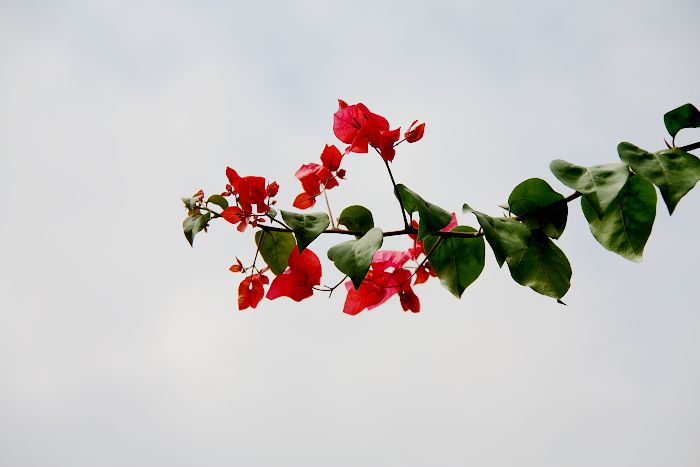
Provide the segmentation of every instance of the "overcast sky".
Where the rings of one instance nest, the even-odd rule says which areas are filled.
[[[424,141],[399,150],[394,163],[396,178],[438,205],[458,211],[464,202],[495,215],[517,182],[540,176],[564,193],[570,192],[547,171],[550,160],[560,157],[584,166],[617,161],[616,144],[626,140],[653,151],[663,148],[663,112],[688,101],[700,105],[698,1],[478,2],[463,1],[115,2],[5,0],[0,3],[0,195],[4,201],[0,269],[0,463],[3,467],[188,466],[696,466],[700,464],[700,320],[697,281],[700,194],[691,191],[670,219],[663,203],[641,265],[607,252],[594,241],[577,204],[572,204],[569,225],[559,244],[572,262],[573,277],[566,308],[515,283],[488,252],[486,270],[458,302],[435,281],[416,290],[423,302],[420,315],[403,313],[396,297],[378,309],[352,317],[342,314],[343,296],[317,296],[298,305],[284,298],[262,302],[256,311],[237,312],[235,291],[240,278],[227,271],[236,254],[249,261],[253,252],[252,235],[218,223],[190,249],[180,230],[184,211],[179,199],[201,188],[210,193],[222,190],[225,166],[280,182],[279,203],[288,207],[301,186],[292,175],[301,163],[317,160],[324,143],[335,143],[331,124],[337,98],[364,103],[398,127],[417,118],[428,122]],[[376,156],[347,156],[348,183],[330,193],[335,210],[357,203],[370,207],[385,229],[401,226],[384,168]],[[312,248],[323,258],[330,241],[323,239]],[[680,135],[681,144],[699,139],[700,131]],[[324,261],[329,282],[340,276]],[[393,240],[388,247],[405,248],[406,242]],[[473,217],[460,216],[461,223],[475,225]]]

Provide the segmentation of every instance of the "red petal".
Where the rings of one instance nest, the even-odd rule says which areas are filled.
[[[325,167],[330,171],[336,171],[339,169],[343,155],[335,145],[330,146],[326,145],[320,157],[324,167]]]
[[[410,288],[403,290],[399,293],[400,302],[404,311],[410,310],[414,313],[418,313],[420,310],[420,303],[419,299],[415,293]]]
[[[304,192],[297,195],[293,203],[293,206],[299,209],[306,209],[311,207],[315,205],[315,201],[316,197]]]
[[[245,212],[240,208],[236,206],[232,206],[223,210],[221,214],[227,221],[233,224],[237,224],[246,218]]]
[[[408,143],[413,143],[418,141],[423,138],[425,127],[425,123],[422,123],[415,128],[412,127],[417,121],[416,119],[411,125],[408,131],[405,132],[404,137]]]
[[[279,187],[278,182],[274,181],[268,185],[266,189],[267,194],[270,198],[276,196],[279,190]]]
[[[379,148],[381,156],[385,161],[392,161],[395,155],[394,143],[398,141],[400,137],[400,128],[390,131],[385,131],[380,133]]]
[[[239,310],[243,310],[250,307],[255,308],[262,299],[264,295],[264,290],[262,281],[257,277],[255,277],[260,275],[247,276],[239,285],[238,294],[238,302]]]
[[[230,183],[234,189],[234,191],[237,191],[237,187],[239,182],[241,178],[233,168],[227,167],[226,171],[226,175]]]
[[[322,273],[320,261],[316,254],[308,248],[301,253],[299,253],[297,246],[290,253],[288,260],[289,269],[293,272],[299,272],[305,274],[310,285],[319,285]]]
[[[309,163],[301,166],[295,173],[295,177],[299,179],[305,192],[311,195],[316,195],[320,194],[320,188],[321,180],[319,176],[319,173],[323,167],[315,163]]]

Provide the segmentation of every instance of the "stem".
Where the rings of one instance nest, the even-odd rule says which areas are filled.
[[[405,228],[409,228],[409,224],[406,215],[405,209],[401,197],[398,193],[396,183],[388,161],[384,160],[386,167],[388,171],[393,188],[393,191],[398,200],[400,207]]]
[[[679,149],[685,152],[694,151],[692,150],[700,149],[700,142],[696,142],[685,146],[678,147],[677,149]]]
[[[328,197],[325,189],[324,188],[323,193],[328,212],[332,228],[336,230],[336,226],[331,210]]]

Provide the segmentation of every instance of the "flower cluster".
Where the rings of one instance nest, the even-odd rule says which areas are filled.
[[[279,188],[278,182],[272,182],[266,185],[265,178],[257,176],[240,177],[234,169],[227,167],[226,174],[229,182],[226,186],[226,191],[220,195],[224,197],[234,196],[236,205],[228,207],[222,211],[221,216],[234,225],[238,224],[237,230],[241,232],[245,231],[249,223],[254,227],[265,222],[264,216],[275,202],[272,198],[277,195]],[[255,213],[253,207],[255,205]]]

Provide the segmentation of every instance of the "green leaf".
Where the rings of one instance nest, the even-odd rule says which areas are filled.
[[[440,207],[428,202],[402,184],[396,185],[396,195],[402,202],[406,211],[410,214],[414,212],[419,212],[420,220],[417,239],[421,240],[431,233],[437,232],[448,225],[452,218],[449,212]]]
[[[278,275],[285,271],[288,265],[288,259],[291,252],[296,244],[294,234],[287,232],[265,231],[259,230],[255,232],[255,241],[264,260],[274,274]]]
[[[565,185],[585,195],[590,203],[597,211],[600,216],[615,199],[629,177],[629,167],[625,164],[617,163],[584,167],[559,159],[551,162],[550,169],[555,176]]]
[[[689,103],[688,103],[668,112],[664,115],[664,123],[670,135],[674,138],[680,130],[687,128],[695,128],[700,127],[700,112],[696,107]]]
[[[508,198],[508,204],[512,213],[521,216],[528,216],[523,222],[532,229],[539,229],[552,238],[559,238],[563,232],[566,226],[568,211],[566,203],[552,204],[564,199],[562,195],[553,190],[549,184],[540,178],[533,178],[525,181],[516,186]]]
[[[273,208],[269,208],[269,210],[265,213],[269,218],[274,219],[277,215],[278,213],[276,212],[278,211]]]
[[[284,211],[280,211],[284,221],[294,232],[300,253],[328,227],[330,223],[328,215],[324,213],[317,213],[303,214]]]
[[[372,228],[361,238],[344,242],[334,246],[328,250],[327,256],[336,266],[339,270],[350,277],[356,290],[360,286],[370,268],[374,253],[380,248],[383,242],[383,233],[381,229],[377,228]]]
[[[208,213],[202,214],[194,214],[187,217],[185,219],[183,222],[183,228],[184,234],[190,245],[193,246],[193,241],[196,234],[205,228],[207,224],[210,219],[210,213],[206,212]]]
[[[452,237],[448,238],[442,238],[430,235],[424,241],[425,254],[430,253],[429,260],[443,286],[449,290],[455,297],[460,298],[466,288],[477,279],[484,267],[485,259],[485,245],[483,237],[469,238]],[[466,226],[458,226],[451,230],[457,232],[476,232],[474,228]]]
[[[338,220],[338,225],[344,225],[348,230],[361,232],[364,234],[374,227],[374,223],[372,213],[365,207],[358,205],[354,205],[346,208],[342,211]]]
[[[191,211],[195,208],[195,204],[198,199],[197,197],[192,197],[186,198],[188,197],[184,197],[180,199],[185,205],[188,209],[190,211]]]
[[[507,261],[512,278],[518,283],[531,288],[540,294],[560,299],[565,295],[569,288],[572,273],[570,265],[564,253],[542,232],[538,230],[533,230],[527,248],[508,257]]]
[[[586,198],[582,198],[581,204],[583,212],[589,224],[592,234],[601,245],[607,249],[635,262],[641,261],[644,247],[650,235],[655,218],[657,197],[656,192],[652,184],[640,176],[632,176],[613,203],[608,208],[600,219]]]
[[[700,159],[693,155],[677,149],[669,149],[653,153],[644,150],[630,143],[623,142],[618,145],[618,152],[621,159],[625,162],[637,173],[658,187],[667,206],[670,215],[672,214],[679,201],[692,189],[700,178]]]
[[[522,223],[512,218],[504,217],[492,217],[480,212],[467,209],[475,214],[487,240],[493,251],[500,268],[508,257],[527,248],[531,234],[530,229]]]
[[[225,209],[229,207],[229,203],[228,202],[224,197],[220,195],[214,194],[209,197],[207,202],[212,203],[217,205],[223,209]]]

